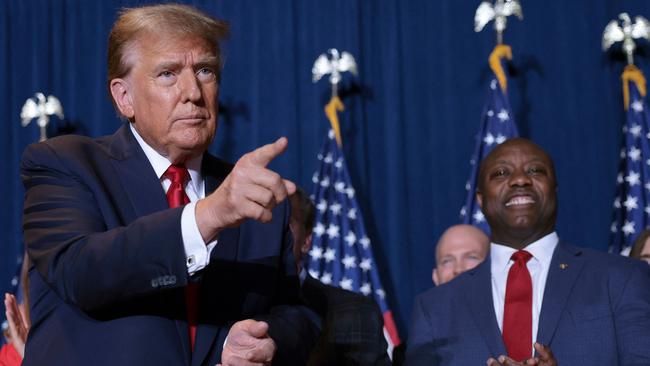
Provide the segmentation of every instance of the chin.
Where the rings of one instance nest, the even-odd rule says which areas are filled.
[[[174,145],[178,146],[182,149],[186,149],[190,150],[195,149],[207,149],[211,142],[214,135],[209,133],[206,131],[189,131],[176,139]]]

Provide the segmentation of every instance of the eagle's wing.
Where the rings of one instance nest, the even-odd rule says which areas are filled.
[[[59,100],[55,97],[51,95],[47,96],[47,101],[45,105],[45,111],[47,115],[51,115],[56,114],[60,119],[64,118],[62,105],[61,104]]]
[[[634,39],[643,38],[650,40],[650,23],[645,17],[641,16],[636,16],[634,25],[633,23],[631,34]]]
[[[617,20],[613,20],[608,23],[603,33],[602,42],[602,47],[603,51],[607,50],[611,45],[624,39],[624,33],[622,29],[618,24]]]
[[[480,32],[486,24],[494,18],[495,14],[492,4],[488,1],[483,1],[479,6],[476,11],[474,19],[474,28],[475,32]]]
[[[321,79],[323,76],[332,72],[332,66],[326,54],[321,54],[316,60],[312,68],[312,81],[315,82]]]
[[[356,76],[357,72],[357,66],[355,61],[352,55],[348,52],[343,51],[345,52],[342,52],[341,57],[339,61],[339,71],[342,72],[349,71]]]
[[[20,113],[21,120],[21,124],[23,127],[28,125],[30,121],[34,118],[38,116],[38,107],[35,101],[31,98],[26,101],[21,110],[21,115]]]
[[[519,2],[515,0],[509,0],[505,2],[503,7],[504,15],[508,16],[513,15],[514,15],[521,20],[523,19],[523,13],[522,8]]]

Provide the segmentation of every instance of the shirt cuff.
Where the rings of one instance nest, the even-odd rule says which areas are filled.
[[[186,262],[188,274],[192,275],[206,267],[209,263],[210,259],[210,255],[217,243],[216,239],[206,245],[201,235],[196,222],[195,211],[196,201],[188,204],[184,207],[181,218],[181,226],[183,243],[186,257]]]

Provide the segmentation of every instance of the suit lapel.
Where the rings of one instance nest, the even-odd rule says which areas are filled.
[[[230,172],[232,168],[231,165],[206,153],[203,158],[202,163],[202,171],[204,178],[206,196],[216,190]],[[236,260],[240,229],[237,227],[223,230],[219,235],[217,245],[211,254],[211,260],[219,260],[232,261]]]
[[[584,263],[580,258],[581,250],[567,246],[560,242],[557,246],[554,254],[552,258],[546,283],[539,321],[537,338],[537,342],[547,345],[551,342],[559,321],[575,283],[583,267]]]
[[[167,209],[168,205],[164,190],[149,161],[130,130],[129,126],[125,123],[113,137],[109,148],[112,159],[112,164],[134,210],[134,219]],[[179,320],[175,321],[180,343],[182,344],[183,350],[189,361],[190,353],[188,327],[187,322]]]
[[[192,366],[198,366],[204,363],[211,352],[221,352],[221,350],[216,350],[216,341],[220,331],[227,332],[227,329],[223,329],[219,326],[200,321],[197,328],[196,341],[192,357]],[[202,174],[204,179],[206,196],[212,193],[223,181],[231,169],[230,165],[206,153],[203,158],[202,163]],[[218,242],[211,254],[211,263],[218,261],[232,262],[236,261],[240,228],[236,228],[226,229],[220,232],[218,238]],[[204,309],[204,311],[211,311],[211,309]],[[201,318],[200,312],[198,317]]]
[[[127,195],[135,211],[135,218],[145,216],[155,212],[167,209],[168,205],[164,191],[150,163],[129,129],[128,125],[124,124],[113,137],[113,141],[110,147],[113,165]]]
[[[472,316],[492,356],[497,356],[506,354],[505,348],[495,315],[492,293],[491,268],[491,262],[489,256],[482,264],[473,269],[468,271],[469,276],[466,280],[470,281],[469,291],[465,293],[467,304],[471,311]]]

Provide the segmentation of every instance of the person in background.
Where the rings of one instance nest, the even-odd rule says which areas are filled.
[[[315,314],[318,318],[314,320],[321,330],[314,349],[311,353],[307,365],[314,366],[375,366],[391,365],[387,352],[387,345],[383,332],[383,318],[378,305],[373,299],[360,294],[324,284],[312,277],[303,266],[303,262],[311,248],[312,238],[315,216],[315,205],[301,188],[297,187],[296,192],[290,197],[292,210],[290,225],[294,240],[294,251],[297,269],[300,274],[302,299],[307,307],[306,311]]]
[[[450,281],[460,274],[475,267],[483,261],[487,255],[489,248],[489,239],[483,231],[474,226],[462,224],[449,227],[442,235],[439,240],[436,247],[436,266],[433,270],[432,279],[435,285],[440,285]]]
[[[639,235],[635,241],[629,255],[632,258],[642,260],[650,264],[650,230],[643,230]]]
[[[25,252],[21,268],[20,279],[20,283],[23,300],[19,305],[15,295],[6,293],[4,298],[5,312],[8,327],[5,331],[5,337],[7,341],[0,350],[0,366],[20,366],[24,357],[25,345],[30,326],[29,309],[29,281],[28,276],[29,260]]]

